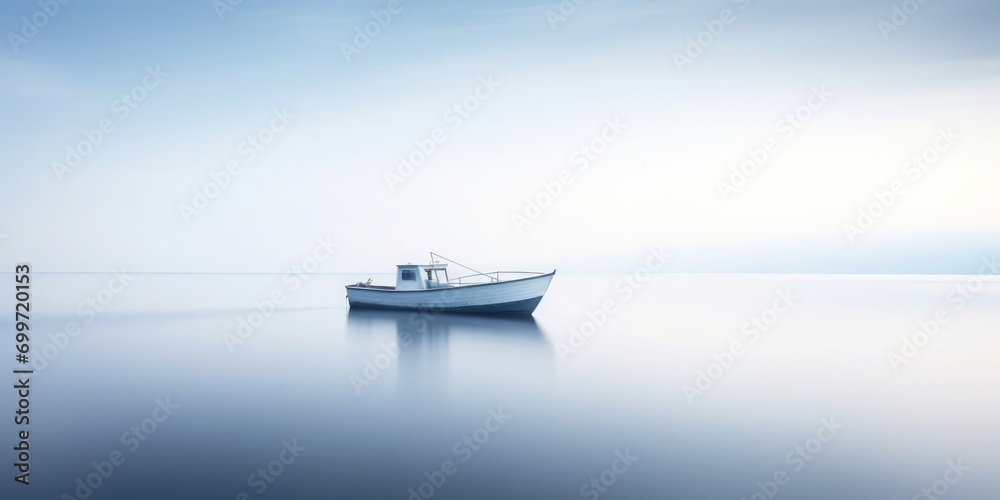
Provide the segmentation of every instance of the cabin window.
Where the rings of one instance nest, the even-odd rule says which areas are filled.
[[[401,275],[401,279],[405,281],[415,281],[416,279],[416,272],[413,270],[402,270]]]

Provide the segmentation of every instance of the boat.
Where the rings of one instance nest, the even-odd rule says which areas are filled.
[[[372,280],[346,285],[348,303],[351,308],[402,310],[457,313],[492,314],[512,314],[531,315],[542,299],[556,271],[546,272],[498,271],[483,273],[431,252],[431,259],[428,265],[408,264],[397,265],[395,286],[372,285]],[[448,262],[468,270],[471,274],[453,278],[448,276]]]

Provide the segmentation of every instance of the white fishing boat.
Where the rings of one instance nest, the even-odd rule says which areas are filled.
[[[426,265],[407,264],[397,265],[395,286],[372,285],[372,280],[345,286],[350,307],[358,308],[431,311],[488,314],[531,314],[539,304],[556,271],[545,273],[511,271],[479,272],[431,252],[431,262]],[[451,279],[448,274],[448,265],[444,260],[473,273]]]

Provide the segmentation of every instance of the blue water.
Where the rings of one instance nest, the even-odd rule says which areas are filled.
[[[32,293],[35,373],[31,382],[31,486],[24,487],[7,478],[0,494],[4,499],[64,498],[123,499],[248,498],[431,498],[440,499],[670,498],[909,499],[926,488],[947,488],[946,498],[984,499],[1000,497],[999,339],[1000,283],[988,282],[959,305],[953,292],[969,278],[869,278],[706,276],[657,276],[635,287],[621,285],[617,276],[557,276],[532,319],[349,311],[342,286],[369,276],[315,275],[296,288],[276,275],[132,275],[124,289],[109,275],[35,275]],[[888,357],[943,308],[950,319],[896,369]],[[12,463],[15,430],[10,417],[3,419],[4,463]],[[9,416],[16,405],[10,387],[1,396]],[[282,298],[271,313],[267,302],[277,290]],[[684,386],[697,388],[700,370],[702,392],[693,398]],[[242,320],[260,325],[236,335]],[[755,317],[766,329],[745,325]],[[595,312],[610,303],[614,312]],[[80,329],[64,336],[70,323]]]

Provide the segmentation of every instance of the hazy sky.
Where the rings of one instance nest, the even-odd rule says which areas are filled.
[[[0,52],[0,93],[5,119],[0,122],[0,270],[26,260],[42,271],[284,271],[312,253],[318,238],[330,238],[341,246],[321,271],[390,271],[399,262],[424,260],[429,249],[480,267],[614,271],[643,264],[648,247],[665,245],[676,255],[666,272],[855,272],[976,273],[979,259],[1000,251],[1000,49],[996,1],[677,1],[589,0],[571,9],[556,2],[386,1],[327,2],[246,0],[229,10],[227,1],[71,1],[49,16],[36,0],[9,0],[0,7],[7,44]],[[760,156],[765,144],[771,149],[744,180],[732,178],[733,169]],[[526,211],[526,198],[546,202],[545,183],[559,195],[537,213]],[[398,157],[427,158],[401,175]],[[224,181],[227,164],[242,169],[219,190],[206,184]],[[206,190],[215,197],[199,211],[195,197]]]

